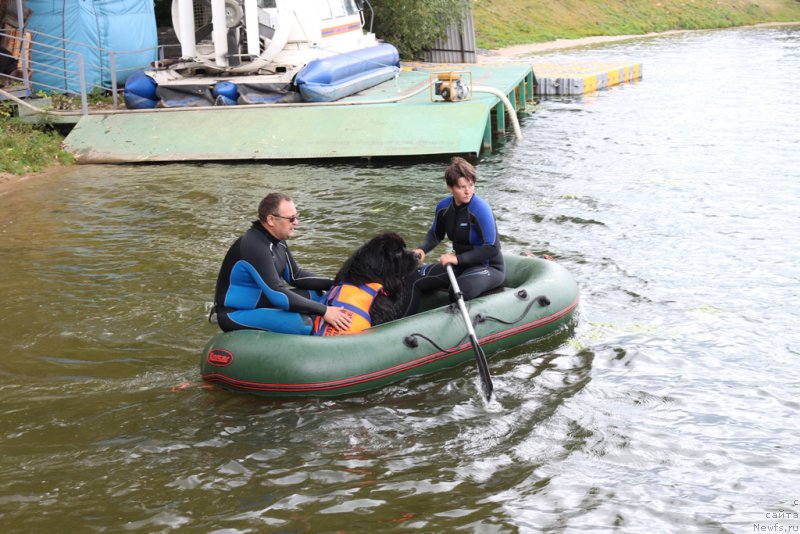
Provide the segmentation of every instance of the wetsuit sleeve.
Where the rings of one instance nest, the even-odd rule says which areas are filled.
[[[289,279],[287,281],[293,286],[302,289],[324,291],[328,290],[333,284],[333,279],[326,277],[317,275],[298,266],[291,253],[288,248],[286,249],[287,257],[288,275]]]
[[[274,307],[287,311],[324,315],[327,309],[324,304],[303,297],[295,293],[286,287],[278,272],[271,254],[268,248],[254,240],[248,240],[242,247],[242,259],[251,269],[249,274],[259,286],[267,298]]]
[[[466,267],[483,264],[500,254],[500,249],[496,245],[490,244],[484,244],[462,254],[457,254],[458,265],[462,267]]]
[[[448,206],[449,198],[441,200],[437,205],[434,220],[431,226],[422,241],[419,245],[418,248],[422,249],[426,254],[436,247],[441,242],[445,235],[445,227],[444,216]]]
[[[442,239],[437,239],[437,236],[435,235],[434,226],[432,226],[428,231],[422,241],[418,246],[418,248],[422,249],[426,254],[436,247]]]
[[[473,208],[471,202],[469,215],[471,228],[470,232],[471,250],[464,251],[457,256],[459,266],[465,267],[483,264],[501,254],[500,243],[494,215],[489,205],[482,201],[478,201]]]

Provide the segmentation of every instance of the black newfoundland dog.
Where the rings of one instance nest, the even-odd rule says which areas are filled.
[[[402,237],[395,232],[386,232],[376,236],[356,250],[345,262],[334,279],[334,286],[342,284],[360,285],[376,282],[383,285],[383,291],[377,295],[370,308],[370,316],[373,326],[391,321],[402,317],[408,301],[410,289],[406,286],[417,268],[418,262],[412,251],[408,250]]]

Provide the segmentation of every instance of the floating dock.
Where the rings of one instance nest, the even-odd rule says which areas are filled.
[[[476,156],[484,150],[491,150],[505,139],[511,113],[522,112],[537,97],[583,94],[641,78],[641,65],[588,64],[568,66],[517,62],[508,64],[474,65],[405,65],[397,78],[333,103],[317,104],[286,104],[106,111],[82,116],[65,140],[65,148],[73,153],[79,163],[101,163],[250,160],[282,160],[426,156],[458,154]],[[475,90],[468,100],[449,102],[435,99],[431,86],[432,74],[446,71],[466,72]],[[500,97],[479,88],[488,88],[506,95],[513,109],[508,109]]]
[[[619,84],[641,80],[642,76],[642,64],[638,63],[631,64],[602,62],[569,64],[557,63],[532,63],[532,68],[535,73],[536,95],[541,97],[581,95],[608,88]]]
[[[491,149],[494,136],[500,134],[506,121],[500,120],[500,129],[495,125],[506,111],[498,97],[488,93],[474,92],[470,99],[456,102],[433,101],[430,88],[431,73],[444,70],[440,65],[433,68],[407,67],[394,79],[336,102],[321,104],[277,104],[218,107],[156,109],[92,114],[82,117],[65,140],[65,146],[82,163],[147,162],[213,160],[288,160],[318,158],[355,158],[413,156],[444,154],[478,154],[484,148]],[[533,97],[533,75],[529,66],[519,64],[497,67],[469,67],[473,85],[491,87],[509,96],[515,111],[523,109]],[[451,70],[464,71],[464,66],[449,66]]]

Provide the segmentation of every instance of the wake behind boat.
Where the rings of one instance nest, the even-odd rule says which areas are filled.
[[[290,335],[264,331],[242,330],[217,334],[205,347],[200,363],[202,379],[225,389],[271,397],[325,397],[345,395],[376,389],[412,376],[428,374],[474,360],[472,347],[465,330],[462,316],[454,306],[449,305],[446,292],[427,295],[421,313],[371,328],[355,335],[327,337]],[[579,291],[576,283],[568,271],[555,262],[521,256],[505,255],[506,279],[503,288],[469,301],[467,307],[481,346],[487,356],[558,331],[570,323],[579,302]]]

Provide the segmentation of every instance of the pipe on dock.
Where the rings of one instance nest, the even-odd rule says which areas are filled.
[[[507,96],[503,93],[495,88],[486,86],[473,86],[473,92],[480,92],[489,93],[499,98],[504,104],[509,111],[508,115],[511,119],[515,134],[516,140],[520,140],[522,137],[521,130],[515,110]]]
[[[258,9],[257,0],[245,0],[245,15],[247,42],[248,55],[254,58],[260,55],[260,39],[259,32]]]
[[[227,36],[228,30],[226,22],[226,11],[225,0],[211,0],[212,16],[212,35],[215,52],[215,59],[216,65],[224,67],[228,65],[228,47]]]
[[[194,13],[193,0],[179,0],[178,6],[179,20],[179,39],[181,43],[181,52],[182,58],[188,59],[196,56],[195,22]]]

